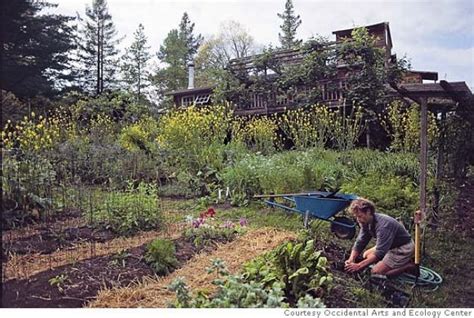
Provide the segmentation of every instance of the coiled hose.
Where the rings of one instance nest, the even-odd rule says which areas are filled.
[[[439,288],[443,281],[442,277],[434,271],[426,267],[420,266],[420,274],[418,278],[414,275],[406,273],[400,275],[395,279],[402,283],[426,288],[432,291],[434,291]]]

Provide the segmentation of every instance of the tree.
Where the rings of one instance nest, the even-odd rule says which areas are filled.
[[[282,48],[287,49],[294,47],[301,44],[301,40],[296,40],[296,32],[302,21],[299,15],[295,16],[294,8],[292,0],[287,0],[285,5],[285,9],[283,13],[276,14],[283,20],[283,24],[280,27],[282,31],[282,34],[279,33],[279,38]]]
[[[253,38],[241,24],[235,21],[229,21],[221,24],[219,28],[221,31],[216,35],[211,37],[203,43],[199,50],[196,58],[197,82],[203,85],[208,85],[222,83],[223,76],[225,76],[226,69],[231,59],[240,58],[254,54],[258,51]]]
[[[148,50],[151,48],[147,45],[147,39],[144,33],[144,27],[140,23],[137,30],[134,34],[134,41],[129,48],[125,49],[125,53],[122,59],[122,71],[125,83],[132,87],[128,88],[136,95],[137,100],[139,100],[144,89],[149,86],[149,73],[147,65],[151,57],[151,56]]]
[[[157,71],[156,75],[153,77],[153,81],[158,88],[162,92],[184,88],[187,84],[187,63],[192,60],[202,40],[201,35],[195,36],[193,33],[194,27],[194,23],[191,23],[186,12],[185,11],[178,29],[172,29],[168,34],[160,48],[157,54],[158,58],[165,66]]]
[[[186,57],[185,58],[185,62],[188,62],[192,60],[197,52],[199,47],[203,41],[203,37],[200,34],[196,36],[193,33],[195,24],[190,21],[188,14],[185,11],[179,26],[179,37],[183,40],[185,45],[187,49]]]
[[[157,53],[158,59],[166,66],[159,69],[153,79],[154,82],[158,87],[161,92],[169,90],[174,90],[185,87],[186,85],[187,74],[185,65],[186,65],[185,59],[187,54],[187,50],[185,45],[181,38],[177,29],[173,29],[168,34],[160,48],[159,52]]]
[[[78,37],[84,40],[79,43],[78,59],[81,66],[79,76],[82,85],[85,90],[91,92],[95,91],[97,95],[101,94],[105,89],[114,87],[116,79],[116,73],[117,57],[118,51],[116,47],[122,39],[116,39],[117,33],[114,25],[112,21],[112,16],[108,13],[108,9],[106,0],[93,0],[92,7],[86,6],[86,19],[79,18],[82,23],[82,34]]]
[[[2,45],[1,46],[2,65],[1,76],[1,88],[14,93],[17,97],[30,97],[40,94],[50,95],[55,89],[59,89],[66,84],[70,77],[66,71],[71,68],[69,63],[68,52],[74,48],[74,28],[68,24],[75,18],[56,14],[39,14],[45,8],[53,8],[57,6],[46,2],[27,0],[18,0],[7,2],[2,1],[1,16],[0,15]]]

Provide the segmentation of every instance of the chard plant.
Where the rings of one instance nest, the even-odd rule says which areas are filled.
[[[315,251],[313,239],[303,242],[289,242],[280,246],[275,250],[267,254],[257,258],[245,265],[243,274],[246,280],[262,282],[266,287],[278,282],[282,283],[285,296],[288,300],[295,304],[308,293],[312,296],[320,297],[326,293],[328,293],[332,286],[333,278],[328,269],[328,262],[326,257],[322,256],[320,251]]]

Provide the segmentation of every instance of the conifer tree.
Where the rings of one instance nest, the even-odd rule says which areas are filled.
[[[179,37],[183,40],[187,50],[185,61],[188,62],[192,60],[197,52],[199,47],[203,41],[203,37],[199,33],[197,36],[193,34],[195,23],[191,22],[187,13],[188,12],[184,12],[179,27]]]
[[[71,67],[68,55],[70,51],[74,49],[74,28],[69,24],[75,18],[51,13],[42,13],[42,9],[50,9],[58,6],[44,1],[20,0],[14,1],[2,1],[0,7],[0,36],[2,43],[0,47],[1,65],[0,88],[13,93],[19,97],[32,97],[38,94],[50,95],[56,90],[65,87],[71,79],[68,71]]]
[[[203,39],[200,34],[196,36],[194,33],[194,23],[191,22],[187,13],[185,12],[182,18],[178,29],[172,29],[168,34],[160,48],[157,54],[158,58],[165,66],[157,71],[153,79],[154,84],[158,87],[161,92],[185,88],[187,85],[187,63],[193,59]]]
[[[133,92],[136,96],[138,101],[140,99],[144,89],[146,89],[149,85],[149,75],[148,63],[151,57],[149,51],[150,47],[147,44],[147,39],[144,33],[144,26],[140,23],[134,35],[134,41],[130,47],[126,48],[125,53],[122,58],[122,73],[125,83],[128,85],[127,89]]]
[[[97,95],[101,94],[106,88],[110,89],[116,86],[117,57],[118,51],[117,46],[121,40],[117,38],[117,33],[110,14],[109,14],[106,0],[93,0],[92,7],[86,6],[86,18],[82,19],[79,15],[79,19],[82,23],[81,33],[78,38],[83,40],[78,43],[79,50],[78,53],[78,59],[81,66],[78,76],[84,89]]]
[[[279,33],[279,38],[282,48],[287,49],[297,46],[301,44],[301,40],[296,40],[296,32],[302,21],[301,20],[300,16],[295,14],[293,5],[292,0],[287,0],[285,5],[285,9],[283,13],[276,14],[283,20],[283,24],[280,27],[283,33]]]

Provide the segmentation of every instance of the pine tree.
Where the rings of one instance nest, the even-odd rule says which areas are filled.
[[[168,34],[160,48],[159,52],[157,54],[159,60],[166,65],[165,67],[160,69],[154,77],[154,83],[158,86],[160,91],[174,90],[184,88],[186,85],[187,78],[186,61],[186,57],[188,53],[186,46],[177,29],[173,29]]]
[[[136,95],[138,101],[140,99],[144,89],[149,86],[149,71],[147,65],[151,57],[149,51],[150,47],[147,44],[147,39],[144,33],[144,27],[140,23],[137,30],[134,34],[134,41],[129,48],[126,49],[122,59],[122,72],[125,83],[131,87],[129,89]]]
[[[80,79],[85,90],[91,92],[95,91],[97,95],[101,94],[107,88],[113,88],[116,80],[116,73],[117,57],[118,51],[116,47],[122,40],[116,38],[117,34],[115,27],[112,21],[112,16],[109,14],[106,0],[93,0],[92,7],[86,7],[86,19],[79,18],[82,22],[82,30],[83,34],[78,36],[84,40],[79,45],[78,59],[81,64]]]
[[[193,34],[195,23],[191,22],[187,13],[188,12],[184,12],[179,27],[179,36],[184,42],[187,49],[186,57],[185,58],[185,62],[188,62],[192,60],[197,52],[199,47],[203,41],[203,37],[200,34],[196,36]]]
[[[187,85],[187,63],[193,59],[203,39],[201,35],[194,36],[194,23],[191,22],[186,11],[183,16],[178,29],[172,29],[168,34],[160,48],[157,54],[160,61],[166,65],[166,67],[159,69],[153,79],[154,84],[158,87],[161,92],[185,88]]]
[[[15,1],[2,1],[0,12],[0,28],[2,44],[0,48],[1,54],[1,89],[13,92],[17,97],[30,97],[40,94],[52,94],[55,89],[59,89],[66,85],[70,79],[67,71],[72,68],[69,63],[68,54],[74,47],[74,28],[68,24],[75,18],[56,14],[40,14],[44,8],[53,8],[57,6],[43,1],[21,0]]]
[[[283,13],[276,15],[283,20],[283,24],[280,27],[282,31],[282,34],[279,33],[279,38],[282,48],[288,49],[296,46],[301,44],[301,40],[296,40],[296,32],[302,21],[299,15],[295,16],[294,8],[292,0],[287,0],[285,5],[285,9]]]

